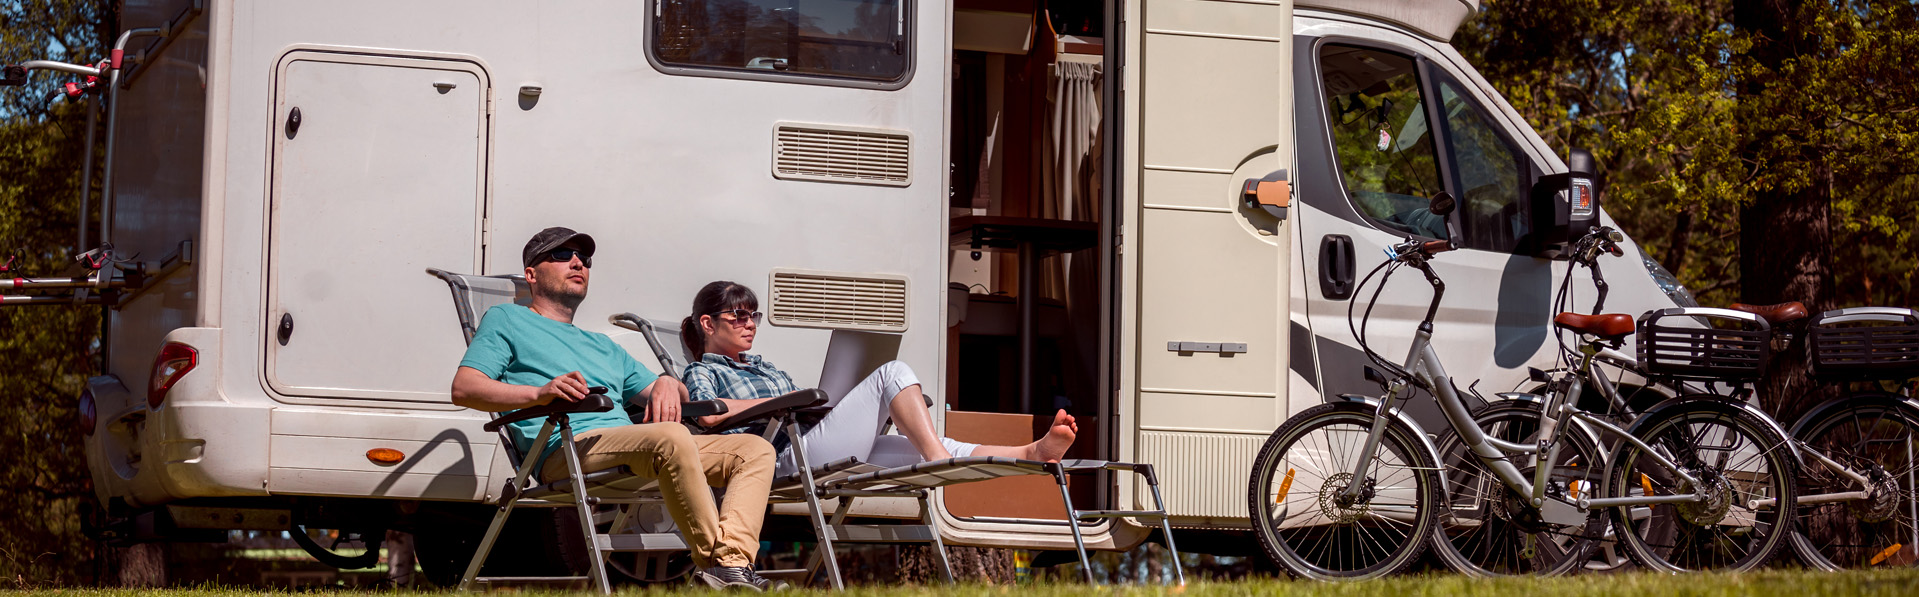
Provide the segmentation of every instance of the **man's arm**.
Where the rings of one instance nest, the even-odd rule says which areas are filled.
[[[577,371],[560,376],[539,387],[510,384],[495,380],[475,368],[462,366],[457,371],[452,387],[452,400],[456,405],[486,412],[502,412],[547,404],[557,399],[569,401],[576,401],[585,397],[589,387],[583,376]]]

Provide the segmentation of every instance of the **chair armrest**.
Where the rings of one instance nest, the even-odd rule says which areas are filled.
[[[723,402],[715,400],[689,400],[680,402],[681,408],[681,419],[685,420],[728,413],[730,408]],[[626,405],[626,414],[635,424],[643,422],[645,413],[648,408],[648,404],[640,401],[629,401]]]
[[[718,424],[708,428],[711,433],[782,415],[788,412],[823,406],[828,400],[823,391],[808,388],[777,397],[754,402],[752,406],[737,412]]]
[[[556,401],[545,405],[522,409],[502,417],[496,418],[483,425],[483,429],[488,432],[495,432],[504,425],[521,421],[563,414],[594,412],[605,412],[613,410],[615,406],[611,398],[599,393],[594,393],[578,401]]]

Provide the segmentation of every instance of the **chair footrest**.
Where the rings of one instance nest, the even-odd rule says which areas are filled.
[[[805,581],[811,572],[808,569],[802,568],[796,569],[782,569],[760,570],[755,572],[760,576],[772,580],[778,580],[796,584]]]
[[[1168,516],[1163,510],[1108,510],[1086,511],[1075,511],[1078,519],[1119,518],[1162,518]]]
[[[534,585],[584,587],[591,582],[591,578],[587,576],[565,576],[561,577],[476,577],[473,582],[481,586],[491,585],[510,585],[521,586]]]
[[[683,551],[689,548],[681,536],[671,533],[637,533],[630,534],[594,535],[600,550],[606,552],[652,552]]]
[[[927,525],[830,525],[825,528],[835,542],[860,543],[929,543],[936,540],[937,532]]]

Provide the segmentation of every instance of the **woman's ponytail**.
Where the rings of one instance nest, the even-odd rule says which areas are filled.
[[[705,335],[695,316],[689,316],[684,318],[680,325],[681,338],[683,347],[692,363],[700,360],[704,350]]]

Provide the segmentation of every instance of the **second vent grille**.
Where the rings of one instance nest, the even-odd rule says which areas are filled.
[[[897,186],[910,186],[910,161],[911,139],[907,131],[783,123],[777,126],[774,147],[774,174],[776,178]]]
[[[798,270],[776,270],[771,274],[769,320],[775,325],[894,332],[904,332],[907,327],[907,283],[905,278],[894,276],[854,275]]]

